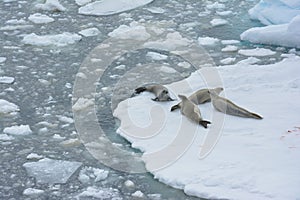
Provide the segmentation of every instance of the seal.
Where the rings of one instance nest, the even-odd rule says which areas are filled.
[[[169,96],[169,92],[167,88],[162,85],[158,84],[154,84],[154,85],[145,86],[141,87],[135,89],[135,94],[140,94],[142,92],[147,91],[152,93],[156,96],[155,97],[154,99],[151,100],[156,101],[161,101],[159,102],[168,101],[174,101],[174,99],[173,99]]]
[[[249,111],[237,105],[231,101],[225,98],[221,97],[216,93],[213,91],[209,91],[207,92],[211,95],[212,103],[214,107],[214,108],[220,112],[231,115],[236,116],[248,118],[261,119],[263,119],[264,118],[255,113]]]
[[[221,87],[216,87],[218,88],[210,89],[201,89],[195,92],[187,98],[195,104],[197,105],[212,101],[211,100],[211,97],[209,93],[208,92],[209,90],[215,92],[216,94],[220,94],[223,90],[223,88]],[[180,108],[182,103],[181,102],[171,107],[171,112],[175,110]]]
[[[188,118],[193,121],[201,125],[205,128],[207,128],[207,125],[212,123],[208,121],[202,119],[200,111],[198,107],[190,100],[185,96],[183,95],[178,95],[178,97],[182,100],[180,108],[181,113]]]

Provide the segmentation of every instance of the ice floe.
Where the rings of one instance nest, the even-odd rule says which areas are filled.
[[[134,9],[152,2],[154,0],[129,0],[131,1],[125,0],[117,0],[113,1],[109,0],[102,0],[100,1],[96,1],[79,8],[79,14],[87,15],[91,15],[102,16],[115,14]]]
[[[66,183],[68,180],[77,169],[81,166],[81,162],[74,162],[62,160],[55,160],[47,158],[45,158],[35,162],[28,162],[22,165],[26,168],[27,173],[31,176],[36,178],[37,182],[42,183],[47,183],[51,184],[60,183]]]
[[[217,26],[221,26],[229,23],[228,22],[228,21],[224,19],[221,19],[217,18],[212,20],[211,19],[210,23],[213,27]]]
[[[55,21],[54,18],[48,16],[44,14],[38,13],[37,13],[30,15],[28,18],[30,21],[36,24],[44,24],[49,23]]]
[[[105,170],[97,168],[91,167],[83,167],[80,172],[78,177],[79,181],[85,184],[91,183],[92,182],[96,182],[104,180],[108,177],[109,172]]]
[[[3,141],[8,141],[16,139],[12,136],[5,134],[0,134],[0,140]]]
[[[269,49],[263,48],[257,48],[253,49],[241,49],[237,52],[240,54],[247,56],[258,56],[256,57],[270,56],[276,54],[276,52]]]
[[[0,76],[0,85],[1,83],[4,84],[11,84],[15,81],[14,77],[2,76]]]
[[[77,198],[85,197],[101,199],[110,199],[117,200],[121,200],[124,198],[121,198],[119,191],[117,189],[109,188],[102,188],[92,187],[88,187],[85,191],[81,192],[78,196],[77,194]]]
[[[34,33],[29,34],[24,36],[23,40],[21,41],[25,44],[39,46],[58,46],[60,47],[76,43],[77,42],[83,38],[79,35],[74,33],[64,32],[64,33],[53,35],[37,35]]]
[[[67,9],[57,0],[46,0],[45,3],[40,3],[35,5],[35,8],[38,9],[48,11],[64,11]]]
[[[0,114],[7,114],[19,111],[20,110],[18,106],[15,104],[3,99],[0,99]]]
[[[208,37],[199,37],[198,39],[198,43],[201,45],[208,46],[212,46],[218,43],[220,40],[216,38]]]
[[[75,3],[80,6],[86,5],[87,4],[91,2],[91,0],[75,0]]]
[[[27,188],[23,191],[23,195],[30,196],[37,196],[42,194],[46,191],[39,189],[31,188]]]
[[[6,61],[8,59],[5,57],[0,57],[0,63],[2,63]]]
[[[154,60],[165,60],[169,57],[166,55],[155,52],[149,52],[145,55],[148,57]]]
[[[300,166],[299,158],[300,154],[299,145],[300,140],[299,131],[287,131],[299,126],[299,119],[300,105],[296,100],[300,98],[299,64],[300,58],[296,56],[291,56],[275,64],[263,65],[238,64],[217,67],[218,72],[222,78],[225,96],[238,104],[264,116],[263,120],[248,119],[222,114],[213,109],[209,102],[199,106],[204,117],[209,120],[220,115],[225,117],[222,123],[221,136],[210,154],[204,158],[200,159],[199,154],[205,144],[207,137],[212,136],[214,129],[220,121],[212,121],[212,125],[207,129],[201,127],[185,118],[179,112],[170,112],[170,107],[177,103],[171,102],[159,104],[150,100],[150,93],[128,99],[120,103],[113,115],[121,120],[121,125],[117,132],[131,142],[133,147],[140,149],[144,152],[143,158],[147,168],[160,181],[177,188],[183,189],[187,194],[209,199],[260,199],[267,200],[296,199],[300,197],[300,178],[298,174]],[[191,88],[198,89],[208,87],[199,73],[193,73],[188,79],[167,85],[172,92],[188,95],[192,92]],[[179,144],[190,138],[190,142],[185,144],[184,151],[177,158],[176,150],[182,147],[174,144],[181,137]],[[164,115],[163,127],[153,129],[156,123],[160,123]],[[149,112],[158,106],[163,110],[159,112]],[[208,69],[203,68],[198,71],[202,74]],[[162,165],[166,160],[170,161],[167,165]],[[152,137],[143,137],[146,133]],[[167,151],[168,147],[172,150],[174,146],[174,151]],[[180,136],[181,127],[184,127]]]
[[[99,29],[95,28],[94,26],[93,28],[89,28],[82,30],[79,32],[78,32],[79,34],[84,36],[87,37],[96,36],[100,33]]]
[[[29,125],[15,125],[13,126],[4,128],[3,130],[3,134],[4,133],[12,135],[19,135],[19,136],[32,134],[32,130],[31,130]]]
[[[130,39],[143,41],[148,39],[150,38],[150,34],[146,31],[145,27],[136,23],[137,22],[131,22],[129,26],[125,25],[122,25],[108,34],[111,37],[123,39]]]

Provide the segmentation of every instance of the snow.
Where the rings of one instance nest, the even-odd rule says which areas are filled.
[[[4,84],[12,84],[14,81],[15,80],[14,77],[2,76],[0,76],[0,85],[1,83]]]
[[[300,15],[298,15],[291,20],[291,22],[285,24],[275,25],[271,25],[264,27],[256,27],[249,29],[241,34],[241,39],[243,40],[247,40],[253,43],[257,43],[283,46],[290,47],[300,48]]]
[[[7,114],[19,111],[19,107],[15,104],[3,99],[0,99],[0,115],[3,114]]]
[[[29,175],[30,176],[35,177],[37,182],[42,183],[47,183],[51,184],[60,183],[66,183],[68,180],[77,169],[81,166],[81,162],[74,162],[62,160],[55,160],[47,158],[45,158],[35,162],[28,162],[24,164],[23,165]]]
[[[129,26],[125,25],[120,25],[119,27],[108,34],[110,37],[122,39],[130,39],[142,41],[146,40],[150,38],[150,34],[146,31],[145,27],[135,22],[131,22]]]
[[[23,191],[23,195],[31,196],[34,195],[35,196],[43,194],[45,191],[43,190],[32,188],[28,188]]]
[[[219,39],[210,37],[199,37],[198,39],[198,43],[201,45],[208,46],[212,46],[219,42]]]
[[[148,57],[149,57],[154,60],[165,60],[169,57],[166,55],[155,52],[149,52],[145,55]]]
[[[40,13],[36,13],[31,15],[27,18],[31,21],[36,24],[44,24],[49,23],[54,21],[54,18],[52,18],[46,15]]]
[[[154,0],[129,0],[131,1],[125,0],[117,0],[113,1],[109,0],[103,0],[99,1],[96,1],[79,8],[79,14],[88,15],[104,16],[109,15],[116,14],[130,10],[134,9],[138,7],[143,6],[152,2]]]
[[[300,199],[300,178],[298,174],[300,166],[300,148],[299,124],[300,105],[297,100],[300,96],[299,66],[300,58],[292,55],[277,63],[262,66],[260,65],[240,64],[217,67],[218,72],[223,81],[222,85],[225,89],[222,94],[239,105],[264,116],[263,120],[247,119],[223,114],[214,110],[209,102],[199,106],[203,117],[213,123],[207,130],[190,121],[180,114],[180,111],[170,112],[170,107],[177,102],[158,103],[150,100],[151,94],[140,95],[126,100],[120,103],[114,112],[114,116],[121,120],[121,124],[118,130],[119,134],[131,142],[132,146],[145,152],[142,157],[148,170],[160,181],[173,187],[180,188],[187,194],[209,199],[268,199],[272,200],[291,199]],[[185,80],[165,86],[175,93],[189,95],[194,90],[208,87],[202,78],[206,71],[217,70],[210,68],[202,68]],[[218,141],[210,153],[205,157],[198,157],[208,142],[206,138],[212,135],[218,126],[221,134]],[[158,113],[149,112],[158,105],[162,111]],[[155,131],[147,127],[156,127],[157,123],[161,125]],[[219,83],[212,82],[210,87],[220,86]],[[167,154],[167,149],[174,149]],[[145,134],[150,137],[145,138]],[[180,152],[176,153],[179,148]]]
[[[221,26],[229,23],[228,22],[228,21],[224,19],[214,18],[216,19],[211,20],[210,23],[213,27],[217,26]]]
[[[36,4],[35,7],[37,9],[47,11],[66,11],[66,9],[63,5],[62,6],[58,0],[45,0],[47,1],[43,4]]]
[[[32,130],[31,130],[29,125],[15,125],[13,126],[4,128],[3,130],[3,134],[4,133],[12,135],[19,135],[19,136],[23,135],[27,135],[32,134]]]
[[[82,37],[79,35],[74,33],[64,32],[64,33],[53,35],[44,35],[40,36],[33,33],[24,36],[24,37],[22,41],[24,44],[40,46],[56,46],[60,47],[75,43],[79,41]]]
[[[88,28],[80,31],[79,34],[84,36],[87,37],[96,36],[100,33],[99,29],[98,29],[94,27],[92,28]]]
[[[254,49],[240,49],[238,52],[239,54],[247,56],[259,56],[257,57],[270,56],[275,54],[277,53],[269,49],[263,48],[256,48]]]

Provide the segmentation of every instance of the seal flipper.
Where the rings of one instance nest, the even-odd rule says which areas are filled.
[[[202,120],[198,123],[201,125],[205,128],[207,128],[207,125],[210,124],[211,124],[211,122],[203,120]]]
[[[173,111],[180,108],[179,105],[180,104],[175,104],[177,105],[172,106],[170,111],[172,112]]]
[[[158,97],[157,97],[151,100],[155,101],[159,101]]]
[[[145,91],[148,89],[145,87],[138,87],[140,88],[136,88],[135,91],[136,94],[140,94],[140,93]]]
[[[259,115],[255,113],[250,113],[252,118],[258,119],[262,119],[264,118]]]

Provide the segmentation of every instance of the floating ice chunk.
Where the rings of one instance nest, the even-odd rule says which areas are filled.
[[[126,180],[124,183],[125,186],[129,188],[132,187],[134,187],[135,186],[134,182],[133,182],[130,180]]]
[[[31,15],[27,18],[31,21],[36,24],[42,24],[49,23],[54,21],[54,18],[52,18],[46,15],[40,13],[36,13]]]
[[[121,200],[123,199],[120,195],[118,190],[117,189],[109,188],[104,188],[88,187],[88,188],[77,196],[77,198],[84,197],[94,198],[101,199],[106,199]]]
[[[80,146],[79,145],[81,144],[80,140],[76,138],[71,138],[73,139],[69,139],[61,142],[60,144],[66,147]]]
[[[133,197],[139,198],[143,198],[144,197],[144,193],[139,190],[130,195]]]
[[[14,140],[14,137],[6,134],[0,134],[0,140],[5,141],[9,141]]]
[[[221,49],[222,52],[234,52],[238,50],[238,47],[233,45],[229,45]]]
[[[97,168],[89,167],[86,167],[82,168],[79,174],[79,178],[78,176],[79,181],[86,184],[92,181],[92,182],[96,182],[104,180],[108,177],[109,172],[105,170]]]
[[[86,5],[87,4],[91,2],[91,0],[75,0],[76,4],[80,6]]]
[[[62,137],[62,136],[58,134],[54,134],[53,137],[53,139],[62,140],[66,138],[64,137]]]
[[[149,52],[145,55],[148,57],[149,57],[154,60],[165,60],[169,57],[166,55],[155,52]]]
[[[157,7],[150,7],[152,8],[147,8],[145,9],[154,14],[161,14],[165,12],[165,10],[161,8]]]
[[[30,196],[37,196],[42,194],[46,191],[39,189],[32,188],[28,188],[23,191],[23,195]]]
[[[1,83],[4,84],[12,84],[14,81],[15,80],[14,77],[2,76],[0,76],[0,85]]]
[[[31,130],[29,125],[17,125],[13,126],[4,128],[3,132],[7,134],[14,135],[27,135],[32,134],[32,130]]]
[[[173,68],[166,66],[162,66],[161,68],[160,66],[160,71],[171,74],[172,73],[176,73],[177,71]]]
[[[20,110],[18,106],[17,105],[7,101],[3,99],[0,99],[0,114],[6,114],[19,111]]]
[[[60,183],[66,183],[68,180],[76,170],[80,167],[82,163],[80,162],[73,162],[61,160],[55,160],[47,158],[45,158],[35,162],[28,162],[22,165],[25,167],[28,174],[36,178],[37,182],[42,183],[47,183],[51,184]]]
[[[253,43],[269,44],[274,45],[278,45],[282,46],[300,48],[300,15],[294,17],[290,23],[286,24],[275,25],[271,25],[264,27],[257,27],[249,29],[244,32],[240,36],[242,40],[247,40]]]
[[[156,41],[146,42],[144,45],[145,48],[152,48],[164,50],[169,51],[173,51],[177,49],[175,48],[188,46],[191,42],[191,41],[186,38],[183,38],[179,32],[172,32],[174,33],[169,33],[167,34],[167,38],[164,40],[160,40]]]
[[[229,11],[217,11],[216,13],[221,16],[227,16],[232,14],[232,11],[228,10]]]
[[[100,33],[99,29],[98,29],[94,27],[95,28],[88,28],[80,31],[79,34],[84,36],[87,37],[95,36],[99,34]]]
[[[62,47],[60,46],[65,46],[71,44],[73,44],[78,41],[81,40],[82,37],[80,35],[73,33],[65,32],[60,34],[54,35],[45,35],[41,36],[37,35],[34,33],[28,34],[30,35],[25,35],[22,41],[23,43],[31,45],[42,46],[50,46],[52,45]]]
[[[37,153],[31,153],[25,158],[30,159],[40,159],[44,158],[44,156],[36,154]]]
[[[48,11],[65,11],[66,9],[63,5],[62,6],[58,0],[45,0],[47,1],[43,4],[37,4],[34,6],[38,9]]]
[[[221,40],[221,43],[224,45],[226,45],[237,44],[241,42],[238,40]]]
[[[237,63],[239,65],[250,65],[258,63],[258,62],[262,60],[259,59],[254,57],[249,57],[246,59],[242,60]]]
[[[134,9],[152,2],[154,0],[129,0],[131,1],[125,0],[113,0],[115,1],[107,0],[102,0],[100,1],[96,1],[79,8],[79,14],[87,15],[91,15],[102,16],[115,14]]]
[[[94,105],[94,103],[93,99],[79,98],[75,104],[74,104],[72,108],[74,111],[78,111],[81,110],[86,109],[86,108]]]
[[[11,31],[18,30],[27,29],[34,28],[34,26],[32,25],[6,25],[8,26],[1,27],[0,30],[3,31]]]
[[[296,0],[262,0],[252,8],[249,11],[250,17],[253,19],[260,20],[263,24],[267,25],[276,24],[280,24],[289,23],[295,16],[300,15],[300,1]]]
[[[269,49],[261,48],[256,48],[254,49],[240,49],[238,52],[239,54],[247,56],[259,56],[257,57],[270,56],[275,54],[277,53]]]
[[[8,20],[4,23],[9,24],[16,24],[14,25],[22,24],[26,24],[26,21],[23,19],[10,19],[12,20]]]
[[[232,57],[228,58],[227,58],[220,60],[221,63],[225,65],[231,64],[235,62],[236,58],[230,58]]]
[[[210,23],[213,27],[217,26],[221,26],[229,23],[228,22],[228,21],[224,19],[221,19],[217,18],[212,20],[211,19]]]
[[[5,57],[0,57],[0,63],[2,63],[6,61],[8,59]]]
[[[108,34],[110,37],[122,39],[130,39],[142,41],[146,40],[150,38],[150,34],[147,32],[145,27],[134,22],[135,23],[130,23],[130,26],[124,25],[119,26],[119,27]]]
[[[206,5],[206,8],[211,9],[224,9],[225,7],[225,5],[221,3],[215,2],[216,3]]]
[[[57,115],[59,121],[66,123],[74,123],[74,122],[73,118],[68,117],[60,115]]]
[[[199,37],[198,39],[198,43],[201,45],[207,46],[211,46],[216,45],[219,41],[219,39],[211,37]]]

